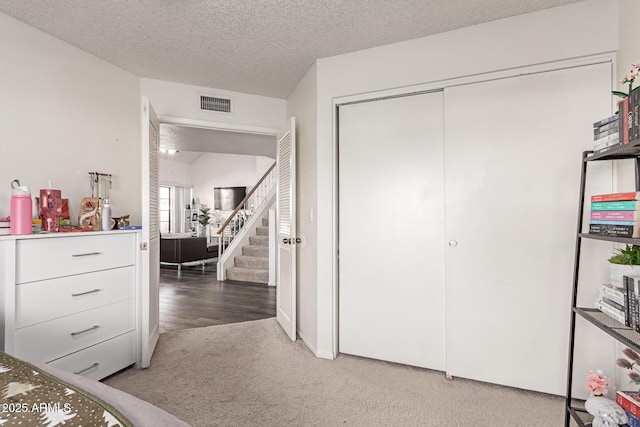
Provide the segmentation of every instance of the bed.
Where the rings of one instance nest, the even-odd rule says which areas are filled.
[[[161,409],[149,403],[97,381],[54,368],[47,365],[33,365],[0,351],[0,424],[4,427],[17,425],[38,426],[87,426],[158,427],[188,427],[189,425]]]

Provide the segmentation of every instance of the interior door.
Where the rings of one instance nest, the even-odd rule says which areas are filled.
[[[611,65],[607,63],[521,76],[445,89],[446,234],[448,243],[446,257],[447,372],[451,375],[556,394],[564,394],[565,388],[572,275],[581,162],[581,152],[593,148],[591,124],[610,114]],[[611,245],[600,246],[601,258],[594,260],[594,266],[606,259]],[[595,355],[600,349],[589,348],[588,352]],[[596,283],[604,278],[592,273]]]
[[[444,233],[443,107],[443,93],[440,91],[339,106],[339,352],[440,370],[445,370]]]
[[[144,368],[149,367],[151,358],[159,338],[159,250],[158,193],[159,189],[158,174],[159,121],[147,97],[142,97],[141,110],[142,160],[141,165],[142,187],[142,208],[141,253],[141,265],[140,320],[141,354],[140,366]]]
[[[277,229],[276,233],[277,239],[277,266],[276,270],[277,290],[276,312],[277,321],[292,340],[296,341],[296,319],[297,313],[296,308],[297,293],[296,270],[296,246],[297,242],[296,229],[296,160],[295,116],[289,120],[287,126],[277,134],[278,145],[277,150],[278,183],[277,188]]]

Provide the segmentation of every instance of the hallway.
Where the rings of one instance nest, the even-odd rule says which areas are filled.
[[[202,266],[184,267],[180,273],[174,268],[164,266],[160,270],[160,333],[165,332],[193,328],[262,319],[275,316],[276,310],[276,288],[258,284],[231,281],[221,282],[216,280],[215,264],[208,264],[203,272]]]

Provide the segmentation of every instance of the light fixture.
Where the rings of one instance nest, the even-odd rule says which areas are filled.
[[[169,155],[172,155],[178,152],[178,150],[174,149],[168,149],[167,152]]]

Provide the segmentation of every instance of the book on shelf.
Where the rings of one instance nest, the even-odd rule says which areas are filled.
[[[619,122],[620,121],[617,120],[610,122],[601,126],[596,127],[595,126],[593,130],[594,134],[594,138],[595,140],[595,135],[601,134],[601,133],[609,131],[618,131],[619,129]]]
[[[611,225],[632,226],[636,227],[640,226],[640,223],[636,221],[625,221],[605,220],[590,220],[590,224],[601,225]],[[634,211],[620,211],[623,212],[636,212]]]
[[[636,417],[640,417],[640,402],[637,400],[640,399],[640,391],[616,391],[616,403],[631,414]]]
[[[609,284],[603,284],[600,288],[600,297],[608,299],[622,305],[626,304],[625,299],[626,301],[626,289],[617,287],[613,285]]]
[[[603,135],[596,139],[594,139],[594,146],[596,146],[599,144],[604,144],[610,141],[615,140],[617,143],[619,135],[618,131],[607,135]]]
[[[619,201],[627,201],[636,200],[640,199],[640,192],[621,192],[619,193],[614,193],[594,195],[591,196],[591,202],[598,202]]]
[[[617,127],[613,127],[606,129],[594,129],[594,142],[596,142],[602,138],[605,137],[612,135],[618,135],[619,131],[618,127],[616,126]]]
[[[617,121],[619,117],[619,113],[617,113],[613,115],[594,123],[592,127],[597,128],[608,124]]]
[[[640,237],[640,227],[625,225],[597,224],[589,224],[589,234],[614,237],[635,238]]]
[[[632,113],[631,125],[631,129],[630,139],[633,140],[640,138],[640,120],[639,116],[640,112],[640,92],[637,87],[635,90],[633,90],[629,96],[630,98],[630,110]]]
[[[620,141],[618,141],[613,144],[607,146],[603,148],[593,149],[593,153],[596,154],[602,153],[613,149],[622,145],[624,144]]]
[[[620,141],[620,140],[617,134],[616,135],[612,135],[612,138],[601,141],[603,142],[598,141],[594,142],[593,149],[593,151],[601,151],[604,149],[615,146],[619,145]]]
[[[0,236],[6,235],[10,235],[10,228],[0,228]]]
[[[591,211],[590,216],[590,221],[608,221],[631,222],[640,222],[640,211]]]
[[[628,127],[629,123],[629,119],[628,115],[629,111],[629,100],[627,96],[618,102],[619,121],[620,135],[620,141],[624,144],[628,144],[629,140],[629,129]]]
[[[630,327],[636,331],[640,331],[640,325],[638,319],[638,295],[640,295],[640,288],[638,285],[638,278],[629,276],[623,276],[623,283],[625,286],[627,296],[624,310],[625,314],[625,325]]]
[[[640,427],[640,418],[639,418],[635,416],[630,412],[626,410],[625,411],[628,419],[627,424],[628,427]]]
[[[626,201],[620,201],[598,202],[591,202],[591,211],[599,211],[603,210],[607,211],[612,210],[616,210],[631,211],[640,210],[640,201],[636,200],[630,200]]]
[[[621,323],[626,325],[626,317],[625,312],[617,309],[607,304],[600,300],[595,302],[595,307],[601,312],[605,314],[615,320]]]

